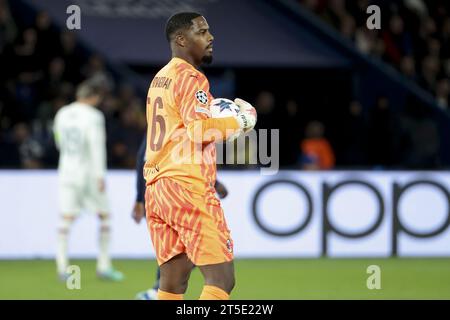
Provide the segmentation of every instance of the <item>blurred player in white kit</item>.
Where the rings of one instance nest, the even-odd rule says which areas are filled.
[[[110,232],[110,217],[107,198],[105,190],[106,160],[106,149],[105,122],[103,114],[95,107],[101,102],[104,89],[100,84],[87,80],[79,85],[76,92],[76,101],[60,109],[55,116],[54,131],[56,144],[60,152],[58,169],[59,181],[59,200],[61,216],[61,220],[58,230],[56,262],[59,278],[63,281],[68,278],[67,268],[69,264],[67,251],[69,234],[71,226],[80,213],[84,209],[97,213],[100,221],[99,248],[99,253],[97,261],[97,274],[100,279],[119,281],[123,280],[123,274],[113,268],[109,254]]]

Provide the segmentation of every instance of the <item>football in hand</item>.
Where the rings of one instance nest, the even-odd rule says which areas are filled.
[[[235,117],[240,111],[240,107],[231,100],[224,98],[217,98],[211,101],[210,110],[212,118],[216,118]],[[233,134],[229,138],[228,136],[227,142],[233,142],[242,132],[241,128]]]

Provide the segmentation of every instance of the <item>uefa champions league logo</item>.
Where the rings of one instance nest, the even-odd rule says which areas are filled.
[[[200,90],[195,93],[195,95],[196,99],[202,104],[206,105],[208,102],[208,97],[205,91],[201,90]]]

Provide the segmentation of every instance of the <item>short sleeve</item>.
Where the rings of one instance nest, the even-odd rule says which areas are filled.
[[[209,91],[209,83],[206,77],[202,73],[188,70],[179,75],[176,84],[176,100],[183,122],[187,126],[191,121],[205,119],[210,118],[209,104],[213,98]]]

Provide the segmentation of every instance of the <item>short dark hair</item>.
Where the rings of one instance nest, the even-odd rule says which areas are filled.
[[[165,33],[166,31],[166,37],[169,42],[174,34],[180,30],[189,28],[192,24],[192,20],[198,17],[203,16],[199,13],[195,12],[181,12],[171,16],[168,20],[166,24]]]

